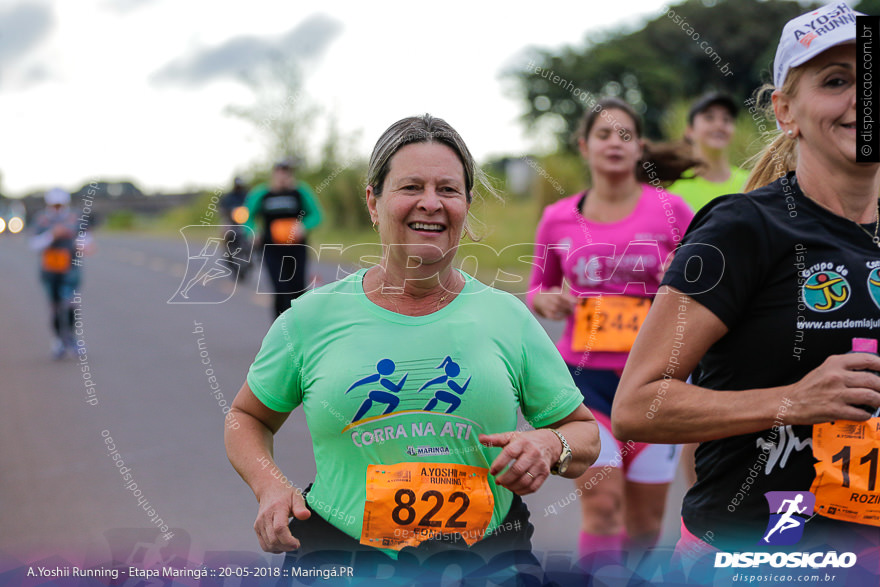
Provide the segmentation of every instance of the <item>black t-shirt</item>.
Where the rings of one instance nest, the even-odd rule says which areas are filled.
[[[803,195],[793,172],[777,181],[746,195],[724,196],[713,201],[696,215],[663,282],[691,296],[721,319],[730,331],[710,348],[699,364],[697,385],[718,390],[738,390],[781,386],[796,382],[830,356],[851,351],[853,338],[880,338],[880,287],[870,282],[880,283],[880,250],[855,223],[831,213]],[[702,443],[696,452],[697,483],[684,498],[682,516],[688,530],[699,537],[710,531],[717,540],[712,545],[724,549],[726,536],[756,544],[769,521],[766,491],[808,491],[815,476],[811,426],[786,426],[759,432]],[[805,536],[831,524],[850,525],[816,517],[805,526]],[[789,408],[783,404],[776,407],[777,414],[783,417]],[[874,225],[864,226],[873,234]]]
[[[302,196],[296,188],[288,188],[277,191],[268,191],[261,201],[259,212],[263,218],[264,242],[282,244],[273,239],[271,230],[273,222],[279,220],[302,219],[305,214],[302,202]]]

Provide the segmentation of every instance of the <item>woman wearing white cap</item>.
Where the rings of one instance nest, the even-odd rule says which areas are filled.
[[[681,551],[697,554],[710,549],[771,550],[778,544],[796,544],[799,551],[823,545],[829,550],[877,544],[880,509],[876,480],[879,418],[871,418],[880,399],[880,369],[880,357],[866,352],[876,348],[880,313],[879,164],[856,161],[856,13],[838,2],[791,20],[784,29],[775,60],[772,105],[782,133],[767,149],[749,178],[748,197],[724,196],[707,205],[695,218],[664,280],[668,295],[658,295],[630,355],[613,405],[612,422],[616,436],[654,443],[702,442],[696,454],[698,480],[684,498]],[[683,381],[699,362],[701,373],[693,386]],[[785,518],[784,524],[771,523],[771,514]]]
[[[76,353],[73,329],[74,315],[71,303],[74,297],[74,290],[78,287],[80,276],[77,254],[77,236],[79,228],[79,218],[69,207],[71,194],[59,188],[52,188],[44,196],[46,208],[37,215],[34,221],[33,235],[30,240],[30,247],[40,252],[40,277],[50,302],[51,323],[55,336],[52,347],[53,358],[59,359],[63,357],[66,350]],[[84,238],[78,241],[84,244]],[[81,249],[78,256],[82,256]]]

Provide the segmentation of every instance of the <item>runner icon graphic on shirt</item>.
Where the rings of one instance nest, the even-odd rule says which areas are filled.
[[[352,423],[359,421],[371,408],[374,402],[388,405],[382,415],[390,413],[398,406],[400,399],[396,394],[401,391],[408,376],[408,372],[396,383],[387,378],[396,371],[396,364],[390,359],[384,358],[377,363],[377,373],[363,378],[353,384],[346,390],[346,394],[356,388],[377,382],[388,391],[377,389],[370,390],[367,397],[363,402],[352,420]]]
[[[433,385],[440,385],[444,384],[458,396],[444,389],[436,390],[434,396],[427,404],[424,409],[426,411],[432,411],[440,401],[450,404],[445,413],[449,414],[455,411],[461,405],[461,399],[459,396],[463,395],[467,388],[471,379],[469,376],[462,386],[454,380],[461,372],[461,367],[451,359],[448,355],[437,368],[444,368],[444,374],[433,379],[424,384],[418,391],[419,392]]]

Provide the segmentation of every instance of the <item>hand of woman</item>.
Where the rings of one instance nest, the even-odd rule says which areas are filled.
[[[523,432],[516,431],[494,434],[481,434],[478,439],[483,445],[504,447],[502,451],[492,464],[489,473],[496,476],[495,482],[519,495],[525,495],[535,492],[549,476],[551,465],[557,462],[562,451],[562,446],[557,436],[552,431],[539,429]],[[503,471],[509,465],[508,469]]]
[[[277,554],[298,549],[301,541],[292,536],[288,526],[289,518],[293,516],[300,520],[308,519],[311,513],[306,506],[302,493],[298,489],[279,482],[275,487],[261,495],[259,502],[259,510],[254,526],[261,547],[264,551]]]
[[[544,318],[558,320],[564,319],[568,316],[573,313],[577,298],[566,291],[562,291],[560,287],[554,287],[533,296],[532,303],[537,314]]]
[[[842,355],[834,355],[827,358],[823,364],[811,371],[798,382],[790,386],[790,392],[783,396],[792,402],[785,419],[786,424],[815,424],[839,419],[857,421],[864,421],[870,417],[870,413],[855,406],[859,405],[870,406],[873,410],[880,406],[880,376],[865,371],[869,370],[880,372],[880,357],[865,353],[854,353]]]

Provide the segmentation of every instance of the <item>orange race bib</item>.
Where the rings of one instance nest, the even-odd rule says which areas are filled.
[[[880,526],[880,492],[877,487],[878,457],[880,450],[880,418],[875,417],[863,422],[839,421],[814,425],[812,443],[813,456],[819,461],[815,464],[816,476],[810,491],[816,495],[815,512],[828,518],[876,526]]]
[[[300,221],[296,218],[280,218],[272,221],[270,225],[270,232],[273,244],[296,244],[296,227]]]
[[[42,269],[51,273],[64,273],[68,271],[71,265],[71,252],[67,249],[50,247],[44,250],[42,256]]]
[[[641,297],[614,295],[606,295],[601,297],[580,299],[574,311],[574,327],[572,335],[572,350],[578,352],[586,351],[597,352],[629,352],[648,313],[651,303],[650,299]]]
[[[489,487],[486,468],[446,463],[400,463],[392,465],[369,465],[367,470],[366,497],[361,543],[370,546],[399,550],[408,546],[415,546],[440,534],[460,533],[467,544],[471,545],[483,537],[492,517],[494,498]]]

